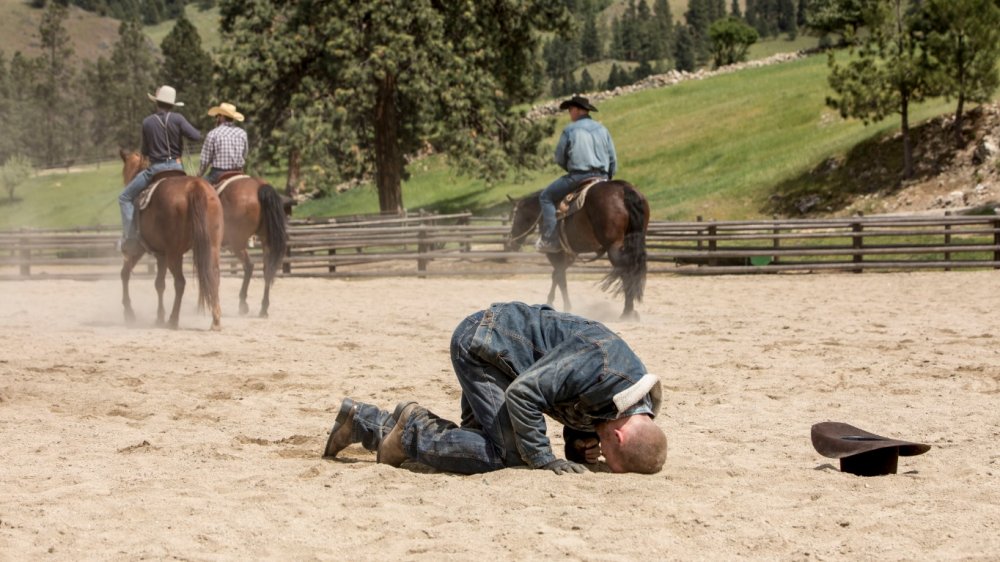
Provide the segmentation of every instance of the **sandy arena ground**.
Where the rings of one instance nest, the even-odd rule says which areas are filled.
[[[639,324],[618,323],[619,301],[596,290],[593,278],[570,281],[577,312],[606,322],[623,336],[664,383],[665,402],[658,420],[670,437],[667,468],[656,476],[593,474],[557,476],[547,471],[509,470],[474,477],[435,473],[419,466],[392,469],[358,446],[347,449],[337,462],[319,456],[343,395],[389,407],[409,397],[448,417],[458,416],[458,394],[446,352],[451,330],[465,315],[498,300],[544,301],[549,284],[541,275],[502,280],[477,279],[279,280],[273,292],[270,320],[236,316],[237,280],[223,279],[223,332],[208,333],[209,319],[194,310],[195,283],[190,280],[178,332],[152,327],[155,296],[150,279],[132,282],[140,326],[123,326],[118,282],[30,281],[0,282],[0,560],[341,560],[699,560],[744,558],[766,560],[1000,560],[1000,350],[997,333],[999,272],[739,276],[703,278],[651,277]],[[839,472],[836,461],[819,456],[810,444],[810,425],[827,420],[848,422],[873,432],[933,445],[925,456],[901,457],[898,475],[866,479]],[[549,430],[561,454],[561,428],[553,421]],[[260,281],[254,280],[251,300],[260,299]]]

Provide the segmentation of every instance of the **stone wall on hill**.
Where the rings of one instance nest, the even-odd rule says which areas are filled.
[[[807,51],[787,53],[779,53],[766,58],[729,65],[711,70],[701,69],[694,72],[690,72],[673,70],[669,72],[650,76],[631,85],[618,87],[612,90],[582,93],[587,98],[594,103],[648,89],[661,88],[692,80],[699,80],[746,69],[768,66],[798,60],[808,55]],[[527,118],[533,120],[554,116],[560,113],[559,105],[562,100],[558,99],[534,106],[527,112]]]

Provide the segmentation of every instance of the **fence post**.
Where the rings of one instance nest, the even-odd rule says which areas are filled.
[[[701,236],[703,232],[701,229],[697,229],[697,233],[699,237],[697,241],[697,246],[696,246],[699,251],[703,248],[703,243],[699,236]],[[703,217],[699,214],[696,218],[696,222],[700,222],[699,223],[703,221]]]
[[[428,244],[424,241],[427,237],[427,231],[425,226],[421,226],[418,235],[418,254],[425,254],[428,250]],[[418,271],[422,272],[426,270],[428,260],[423,258],[418,258]]]
[[[708,248],[709,252],[715,252],[717,248],[717,242],[714,237],[716,236],[717,230],[716,225],[712,224],[708,227],[708,235],[713,238],[708,241]],[[714,258],[709,258],[708,263],[709,266],[716,266],[718,261]]]
[[[945,225],[944,243],[946,246],[951,244],[951,223],[947,222]],[[944,252],[944,260],[949,263],[951,259],[951,252]],[[953,213],[950,211],[945,211],[945,217],[950,217]],[[951,267],[945,267],[945,271],[951,271]]]
[[[21,260],[20,265],[20,272],[21,276],[30,276],[30,269],[31,251],[28,238],[20,238],[21,247],[20,256]]]
[[[852,237],[852,245],[853,249],[863,249],[863,235],[862,237],[863,225],[859,222],[854,222],[852,225],[852,232],[854,233]],[[853,263],[860,264],[863,260],[863,255],[859,253],[853,255]],[[863,273],[863,267],[859,266],[853,270],[856,273]]]
[[[457,220],[457,224],[461,226],[468,226],[471,224],[470,220],[470,216],[461,217]],[[471,252],[471,242],[467,241],[461,244],[461,252]]]
[[[777,215],[773,215],[773,219],[775,222],[772,232],[775,236],[773,240],[773,249],[777,251],[780,246],[780,240],[777,235],[779,235],[781,231],[779,227],[777,222],[779,218]],[[776,254],[772,256],[772,264],[778,265],[779,260],[779,256],[776,252]]]
[[[994,236],[993,243],[995,247],[1000,245],[1000,219],[993,219],[992,224],[994,231]],[[1000,249],[995,249],[993,259],[995,263],[994,268],[996,269],[1000,269]]]
[[[328,272],[336,272],[336,267],[335,263],[331,261],[328,266]],[[335,256],[337,252],[336,248],[332,248],[327,251],[328,256]]]
[[[290,258],[291,254],[291,237],[289,237],[289,241],[286,245],[285,252],[285,259],[282,260],[282,274],[291,274],[291,266],[290,261],[286,258]]]

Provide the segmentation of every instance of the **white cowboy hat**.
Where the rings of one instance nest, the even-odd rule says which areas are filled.
[[[213,116],[221,115],[240,122],[244,122],[244,115],[236,111],[236,107],[232,104],[228,103],[220,103],[219,105],[208,110],[208,116]]]
[[[164,85],[157,89],[155,96],[151,94],[147,94],[147,95],[151,101],[160,102],[179,107],[185,105],[181,102],[176,102],[176,90],[172,87]]]

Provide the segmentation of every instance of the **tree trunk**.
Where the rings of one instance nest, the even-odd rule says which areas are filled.
[[[297,197],[300,185],[301,161],[301,153],[299,149],[293,148],[289,153],[287,178],[285,191],[287,196],[293,199]]]
[[[902,92],[900,108],[902,135],[904,154],[903,179],[910,179],[914,173],[912,147],[909,124],[908,121],[908,109],[910,97],[908,92]]]
[[[380,212],[402,214],[403,207],[401,187],[403,160],[399,144],[397,108],[395,103],[396,83],[396,76],[391,74],[384,77],[378,85],[375,108],[375,176],[379,199]]]
[[[960,93],[958,99],[954,125],[955,142],[957,148],[961,148],[963,144],[962,130],[963,126],[964,106],[965,97],[964,93]]]
[[[959,91],[954,126],[954,130],[956,147],[960,148],[962,145],[962,124],[964,109],[966,86],[965,84],[966,80],[965,71],[966,67],[964,53],[965,55],[965,43],[962,37],[959,35],[959,45],[957,51],[957,59],[956,63],[958,72],[958,79]]]

